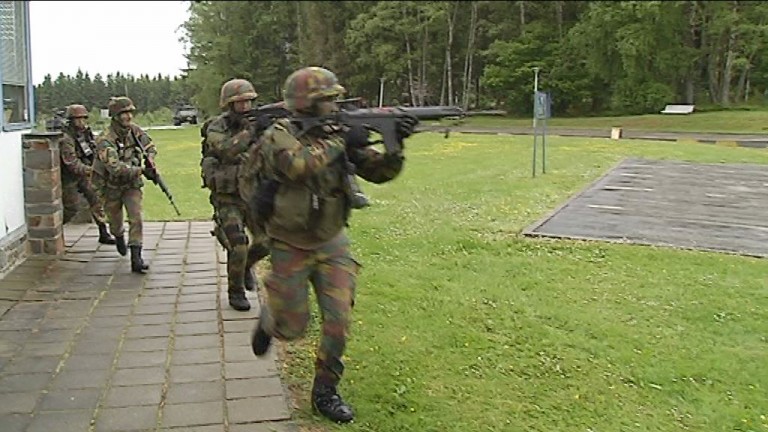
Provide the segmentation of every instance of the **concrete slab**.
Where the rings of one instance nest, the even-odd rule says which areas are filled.
[[[685,162],[638,159],[627,159],[553,212],[524,230],[523,235],[562,238],[587,239],[666,246],[722,252],[761,257],[768,257],[768,166],[748,164],[701,164]]]

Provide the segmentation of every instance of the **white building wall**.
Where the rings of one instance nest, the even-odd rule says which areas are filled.
[[[25,225],[22,155],[21,135],[30,131],[27,130],[8,132],[0,132],[0,239]]]

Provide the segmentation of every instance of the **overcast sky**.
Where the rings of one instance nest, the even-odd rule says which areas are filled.
[[[186,65],[184,43],[177,41],[184,33],[178,28],[188,17],[188,1],[30,1],[31,50],[33,83],[37,86],[49,73],[54,80],[59,73],[74,75],[79,68],[93,77],[97,72],[104,76],[119,71],[137,76],[144,73],[154,76],[158,74],[176,76]]]

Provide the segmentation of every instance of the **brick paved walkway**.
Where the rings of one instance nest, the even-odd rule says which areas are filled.
[[[209,233],[212,224],[204,222],[145,223],[145,259],[152,266],[145,276],[130,273],[129,256],[120,257],[112,245],[98,245],[95,224],[65,227],[67,254],[58,260],[31,257],[0,281],[0,430],[7,432],[159,431],[234,432],[296,431],[278,374],[273,353],[266,359],[257,359],[250,350],[250,332],[258,315],[256,294],[248,293],[254,308],[248,312],[235,312],[227,304],[225,256]]]

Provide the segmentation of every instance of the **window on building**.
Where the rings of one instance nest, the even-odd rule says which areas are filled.
[[[3,124],[6,129],[27,125],[31,122],[30,113],[29,88],[31,84],[29,80],[29,57],[26,9],[23,1],[0,1],[0,78],[2,82],[2,88]]]

